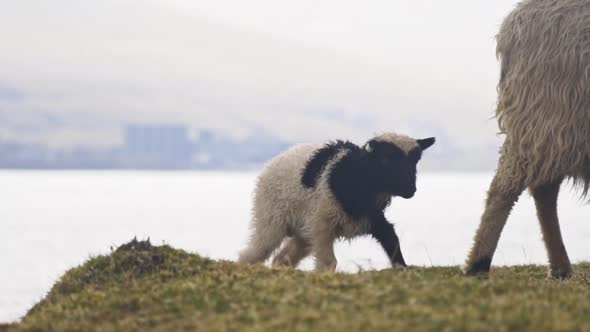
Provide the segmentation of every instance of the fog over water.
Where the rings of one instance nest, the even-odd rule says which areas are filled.
[[[51,285],[68,269],[80,264],[93,255],[109,253],[111,249],[135,237],[150,238],[153,244],[169,244],[175,247],[216,259],[235,260],[240,249],[244,247],[247,238],[255,173],[187,172],[160,172],[2,171],[0,175],[0,220],[2,224],[0,235],[0,267],[0,322],[19,318],[50,289]],[[406,260],[411,266],[460,265],[465,258],[482,211],[485,194],[492,176],[489,172],[464,175],[453,173],[423,173],[418,177],[418,194],[411,200],[395,199],[387,211],[387,218],[395,224]],[[526,193],[516,206],[503,234],[493,264],[498,265],[529,264],[546,264],[546,255],[531,198]],[[559,201],[563,235],[572,262],[590,261],[587,243],[590,233],[590,208],[582,205],[576,195],[565,190]],[[355,272],[361,269],[388,269],[387,259],[376,242],[367,237],[353,241],[337,243],[336,251],[339,272]],[[314,263],[308,258],[300,268],[311,269]]]

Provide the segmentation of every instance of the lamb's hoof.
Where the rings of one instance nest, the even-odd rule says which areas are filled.
[[[486,275],[489,273],[491,266],[491,258],[482,258],[472,263],[467,263],[462,269],[463,273],[467,276],[481,276]]]
[[[271,264],[272,267],[289,267],[293,266],[293,265],[289,259],[285,257],[278,257],[274,259],[273,260]]]
[[[315,272],[319,272],[324,273],[326,272],[331,273],[337,272],[336,271],[337,262],[333,261],[335,262],[319,263],[316,262]]]
[[[549,271],[549,277],[554,279],[561,280],[566,280],[572,277],[573,273],[571,266],[566,266],[568,267],[558,268],[550,268]]]

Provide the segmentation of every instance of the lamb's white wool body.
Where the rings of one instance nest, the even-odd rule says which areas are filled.
[[[315,240],[328,243],[314,243],[318,248],[331,244],[336,237],[350,238],[367,233],[367,220],[353,222],[342,210],[329,189],[326,177],[331,166],[347,152],[343,151],[330,161],[318,182],[318,187],[315,191],[304,187],[301,183],[301,177],[307,162],[321,145],[307,144],[293,147],[268,163],[262,172],[258,180],[255,192],[252,228],[253,233],[248,249],[242,252],[239,261],[244,262],[260,262],[266,260],[281,244],[286,237],[296,238],[299,243],[298,247],[289,249],[298,252],[310,252],[312,248],[314,235],[322,234],[324,238]],[[274,264],[294,265],[299,262],[291,262],[292,258],[279,254],[275,260]],[[318,262],[318,269],[334,269],[336,262],[328,257],[326,261]],[[325,263],[326,267],[320,264]]]
[[[273,260],[273,265],[297,265],[301,259],[312,253],[316,260],[316,270],[324,270],[333,271],[337,265],[333,249],[333,242],[339,238],[350,239],[360,235],[369,234],[369,217],[355,218],[346,213],[330,188],[329,178],[333,167],[350,152],[347,148],[340,149],[326,163],[319,174],[314,188],[306,188],[302,183],[302,176],[310,160],[323,145],[305,144],[295,146],[268,162],[261,173],[256,184],[253,210],[252,233],[248,247],[240,253],[239,261],[249,263],[264,262],[280,246],[284,239],[288,238],[287,242]],[[417,141],[409,137],[395,134],[385,134],[375,138],[375,140],[394,144],[406,152],[419,147]],[[384,193],[377,195],[377,201],[383,208],[387,206],[392,196]]]

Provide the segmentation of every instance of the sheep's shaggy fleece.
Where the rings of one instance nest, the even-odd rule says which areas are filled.
[[[574,179],[574,184],[582,186],[584,197],[588,192],[590,181],[590,0],[525,0],[505,19],[497,36],[497,55],[501,62],[501,76],[498,89],[497,117],[501,131],[506,137],[500,160],[506,170],[504,176],[513,178],[515,184],[533,187],[554,181],[565,176]]]

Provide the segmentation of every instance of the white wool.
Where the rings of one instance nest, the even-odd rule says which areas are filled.
[[[297,262],[289,261],[288,252],[298,260],[312,251],[316,259],[316,270],[334,270],[336,263],[332,246],[337,237],[349,239],[369,233],[369,221],[366,217],[354,221],[340,206],[329,187],[329,178],[334,164],[347,154],[348,150],[344,149],[331,158],[322,171],[314,188],[307,188],[302,185],[302,176],[308,161],[322,145],[305,144],[295,146],[268,162],[261,173],[256,183],[252,224],[252,235],[247,249],[241,252],[239,260],[247,263],[263,262],[278,248],[287,236],[299,240],[290,242],[276,258],[274,263],[296,265]],[[406,152],[418,146],[417,141],[404,135],[384,134],[375,139],[395,144]],[[392,196],[383,194],[379,199],[387,202]]]

